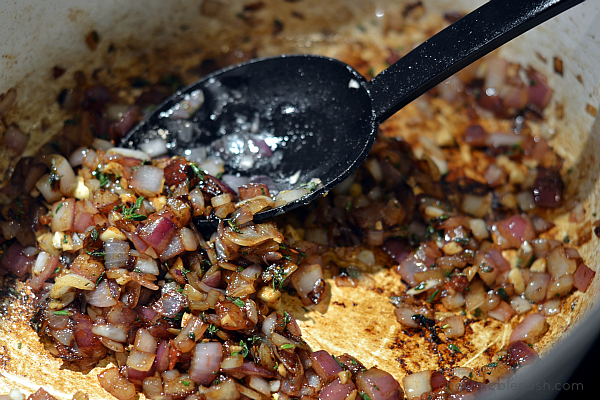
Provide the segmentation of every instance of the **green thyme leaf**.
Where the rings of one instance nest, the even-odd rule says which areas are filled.
[[[448,345],[449,349],[453,351],[453,352],[462,353],[460,349],[455,345],[453,344]]]

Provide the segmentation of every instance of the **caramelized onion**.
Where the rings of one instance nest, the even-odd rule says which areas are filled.
[[[218,342],[208,342],[206,343],[200,343],[195,345],[189,374],[191,379],[199,385],[207,386],[216,378],[216,374],[219,370],[222,358],[222,345]]]

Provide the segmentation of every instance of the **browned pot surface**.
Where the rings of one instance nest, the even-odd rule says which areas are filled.
[[[442,21],[439,14],[421,17],[418,23],[391,18],[394,13],[401,15],[412,2],[342,2],[324,5],[312,0],[297,2],[265,1],[255,2],[206,0],[202,2],[177,2],[177,9],[147,20],[143,18],[162,10],[160,2],[149,2],[145,11],[136,12],[133,5],[117,10],[117,3],[102,3],[107,11],[99,11],[100,5],[82,8],[74,1],[64,9],[50,2],[44,10],[33,3],[13,15],[13,24],[2,30],[5,38],[16,34],[19,25],[46,13],[65,19],[66,29],[74,35],[52,48],[38,48],[46,62],[34,68],[20,66],[28,61],[23,49],[36,49],[36,45],[19,48],[13,43],[2,56],[3,92],[14,85],[18,92],[17,106],[4,118],[17,123],[32,135],[25,155],[33,153],[58,132],[65,117],[53,102],[61,87],[73,86],[73,72],[81,69],[109,86],[126,87],[125,78],[137,75],[156,77],[166,71],[176,71],[189,81],[195,80],[202,59],[213,58],[232,64],[253,57],[289,53],[316,53],[332,56],[353,63],[358,52],[376,70],[383,69],[388,46],[409,48],[433,34]],[[459,355],[437,346],[418,334],[404,333],[395,319],[389,297],[406,289],[397,275],[380,262],[371,271],[372,280],[357,288],[340,288],[328,280],[331,298],[327,306],[306,311],[297,298],[285,297],[282,307],[292,312],[299,321],[305,339],[313,349],[324,349],[334,354],[350,353],[369,367],[376,366],[390,372],[400,381],[408,372],[457,366],[475,367],[489,362],[489,356],[505,345],[519,317],[506,324],[491,320],[471,322],[460,345],[465,351]],[[596,59],[600,57],[600,45],[585,34],[599,10],[591,6],[592,15],[578,29],[571,16],[565,16],[560,25],[551,25],[518,40],[506,53],[517,61],[531,64],[550,75],[551,84],[557,89],[550,107],[547,130],[552,144],[573,172],[565,176],[569,195],[583,202],[586,211],[584,223],[572,223],[566,210],[552,216],[557,226],[549,234],[561,240],[567,233],[590,268],[597,270],[597,239],[592,232],[598,207],[600,160],[600,141],[593,110],[598,104],[597,81],[593,80],[594,57],[585,60],[582,55],[596,44]],[[22,285],[6,280],[2,292],[5,299],[0,326],[0,394],[16,387],[30,393],[42,385],[57,397],[70,398],[76,390],[82,390],[94,398],[107,398],[107,394],[99,385],[95,376],[113,360],[108,359],[86,375],[64,368],[61,361],[48,355],[28,322],[35,304],[35,297]],[[560,314],[549,318],[550,330],[535,347],[543,355],[591,309],[600,285],[596,279],[586,293],[576,292],[564,300]],[[2,175],[15,163],[7,149],[0,149],[0,166]],[[85,45],[85,36],[96,29],[101,39],[93,52]],[[426,8],[463,9],[461,4],[425,2]],[[566,70],[561,76],[553,71],[552,57],[563,58]],[[558,27],[574,38],[554,40],[547,35]],[[56,80],[50,76],[54,64],[66,68],[66,73]],[[401,33],[382,36],[381,32],[407,23]],[[409,106],[395,117],[395,124],[411,116]],[[43,27],[38,27],[31,34],[30,40],[42,40]],[[46,28],[61,33],[54,22]],[[18,290],[20,299],[9,291],[9,286]],[[581,47],[564,54],[570,45]],[[557,110],[563,110],[563,118],[557,116]],[[545,46],[552,41],[555,48]],[[532,57],[532,49],[539,49]]]

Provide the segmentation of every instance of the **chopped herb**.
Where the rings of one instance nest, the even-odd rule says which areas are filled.
[[[193,332],[189,332],[187,336],[189,336],[187,337],[194,341],[196,340],[195,333]]]
[[[234,356],[240,354],[245,358],[249,353],[249,349],[247,343],[242,340],[242,341],[239,342],[239,344],[242,348],[242,350],[240,351],[236,351],[231,354]]]
[[[474,315],[478,318],[479,317],[482,315],[482,312],[478,307],[475,311]]]
[[[570,243],[570,238],[567,233],[563,238],[563,243],[567,243],[566,244]]]
[[[287,311],[284,311],[283,320],[283,325],[284,327],[288,325],[291,321],[291,317]]]
[[[416,290],[422,290],[426,288],[426,282],[422,282],[420,283],[416,286],[413,288]]]
[[[91,232],[91,237],[93,241],[97,241],[99,236],[98,232],[96,228],[94,228]]]
[[[468,238],[457,238],[459,237],[455,238],[454,237],[453,241],[462,245],[464,245],[463,246],[468,244],[469,240]]]
[[[240,266],[239,266],[237,270],[238,272],[242,272],[244,269],[244,267]]]
[[[510,299],[505,289],[501,287],[497,289],[497,292],[499,297],[503,300],[507,302],[510,302]]]
[[[100,250],[96,251],[87,251],[87,255],[88,254],[95,257],[103,257],[105,256],[105,252],[103,251],[99,251]]]
[[[96,282],[96,286],[101,282],[105,274],[104,270],[100,275]]]
[[[353,358],[352,357],[351,362],[353,365],[353,366],[357,366],[358,365],[357,361]]]
[[[365,393],[364,392],[360,392],[360,394],[363,399],[364,400],[371,400],[369,396]]]
[[[440,289],[438,289],[432,293],[429,297],[427,301],[428,303],[432,303],[433,301],[440,291]]]
[[[190,382],[185,380],[182,380],[181,383],[186,386],[189,386],[190,384]]]
[[[240,308],[245,307],[245,302],[242,300],[238,298],[232,297],[226,297],[227,299],[231,301]]]
[[[277,289],[281,290],[285,281],[287,277],[287,275],[283,269],[283,268],[279,266],[275,266],[271,272],[272,272],[273,276],[272,283],[273,281],[273,290]]]
[[[229,226],[233,231],[237,233],[241,233],[241,232],[238,226],[231,220],[227,220],[227,222]]]
[[[20,349],[22,348],[22,344],[20,341],[17,346],[19,350]]]
[[[192,271],[190,270],[188,270],[184,268],[182,268],[181,271],[182,275],[185,276],[190,272]]]
[[[291,256],[289,255],[284,255],[286,254],[282,255],[282,258],[287,259],[285,260],[291,261]]]
[[[462,353],[460,349],[455,345],[453,344],[451,344],[447,347],[450,347],[448,348],[454,352]]]
[[[471,378],[473,378],[473,374],[471,371],[469,374],[469,378],[473,379]]]
[[[352,204],[353,204],[352,200],[349,200],[347,203],[345,208],[347,212],[351,212],[350,211],[352,208]]]
[[[306,259],[307,255],[305,253],[301,252],[297,253],[300,255],[298,256],[305,257]]]
[[[192,169],[194,173],[199,179],[200,181],[204,181],[204,173],[200,167],[197,164],[193,162],[192,162],[189,164]]]
[[[380,390],[378,386],[376,385],[374,385],[374,386],[376,390]]]
[[[390,296],[390,300],[391,304],[392,304],[397,307],[401,306],[402,302],[402,297],[400,296]]]
[[[449,216],[448,216],[444,214],[445,215],[442,215],[438,217],[437,218],[438,221],[443,221],[441,222],[448,220],[449,218]]]
[[[113,210],[121,210],[124,219],[136,221],[142,221],[147,219],[147,216],[136,212],[141,206],[145,196],[141,196],[137,198],[135,204],[130,207],[127,207],[123,204],[116,206]]]
[[[58,212],[63,205],[62,201],[61,203],[58,204],[55,211]]]
[[[61,265],[58,265],[53,272],[53,274],[56,274],[60,272],[61,270]]]
[[[498,365],[498,363],[497,362],[493,362],[488,364],[484,367],[497,367]]]
[[[338,360],[336,356],[333,356],[334,359],[337,363],[342,369],[345,369],[344,365]]]
[[[315,190],[317,187],[317,182],[311,181],[312,182],[303,183],[298,186],[298,188],[306,188],[310,190],[311,192]]]
[[[446,324],[442,326],[442,329],[446,329],[450,327],[450,325],[448,324]]]
[[[519,268],[521,268],[522,262],[523,264],[523,260],[522,258],[518,258],[516,263],[516,267]]]
[[[70,312],[67,310],[58,310],[60,311],[56,311],[55,310],[54,315],[70,315]]]
[[[65,233],[63,236],[62,243],[66,244],[68,243],[68,239],[67,239],[68,237]]]
[[[486,264],[483,264],[480,268],[482,273],[488,273],[493,271],[493,269],[490,265]]]
[[[282,349],[288,349],[295,348],[295,345],[294,344],[286,343],[281,346]]]

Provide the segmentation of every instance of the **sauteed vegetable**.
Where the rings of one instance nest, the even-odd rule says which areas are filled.
[[[124,93],[76,74],[77,86],[63,90],[56,101],[73,116],[65,121],[61,139],[44,147],[39,155],[20,159],[2,193],[2,273],[22,278],[37,296],[37,310],[31,322],[50,354],[63,360],[65,367],[87,372],[109,356],[112,364],[97,376],[102,388],[119,399],[131,399],[139,392],[152,399],[318,398],[323,399],[464,399],[512,375],[518,367],[537,360],[535,345],[549,328],[545,317],[557,314],[572,291],[586,291],[595,275],[566,237],[556,241],[552,234],[551,210],[569,205],[573,219],[582,218],[582,205],[565,198],[562,161],[552,150],[542,130],[544,112],[553,95],[544,74],[493,55],[455,75],[384,124],[369,158],[358,171],[320,201],[276,220],[254,224],[252,215],[299,193],[282,193],[269,181],[239,182],[198,152],[181,150],[177,156],[168,157],[164,143],[150,143],[144,152],[113,147],[145,114],[183,83],[171,75],[156,83],[137,76]],[[491,363],[472,369],[459,366],[441,371],[416,371],[400,379],[376,367],[368,368],[350,354],[333,354],[307,345],[294,315],[281,307],[281,296],[298,296],[306,308],[329,302],[327,277],[337,286],[370,286],[369,267],[381,261],[396,272],[404,290],[391,297],[395,319],[409,335],[417,333],[452,353],[462,353],[460,340],[474,320],[493,319],[508,323],[525,314],[510,336],[509,345],[493,356]],[[15,123],[7,128],[3,143],[19,154],[28,140]],[[398,30],[400,22],[416,25],[420,7],[386,20],[386,30]],[[358,49],[346,54],[346,61],[365,74],[375,67]],[[221,219],[216,232],[200,232],[192,221],[210,216]],[[9,108],[18,94],[12,89],[1,98],[0,113]],[[405,50],[389,48],[390,64]],[[52,397],[41,388],[32,399]],[[316,183],[308,183],[303,191],[311,191]],[[265,147],[253,142],[259,154]]]

